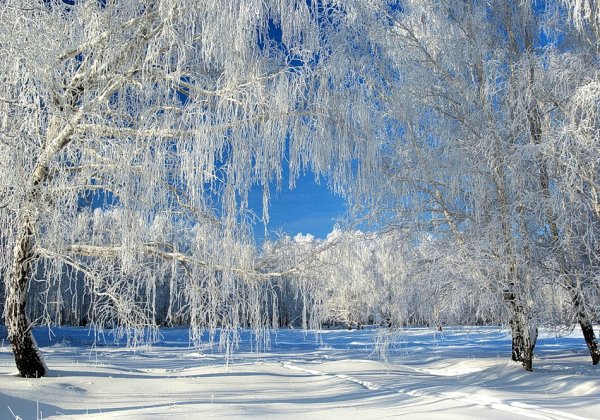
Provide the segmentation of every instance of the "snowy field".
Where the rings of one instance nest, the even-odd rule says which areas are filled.
[[[509,362],[510,342],[508,331],[496,328],[448,328],[441,333],[426,329],[406,329],[391,347],[387,363],[374,354],[376,330],[323,330],[318,341],[313,333],[305,334],[297,330],[282,330],[273,336],[269,349],[261,353],[252,352],[247,335],[242,336],[245,340],[227,366],[225,357],[209,347],[200,352],[188,346],[187,329],[164,329],[161,338],[154,346],[133,351],[108,342],[96,344],[86,328],[53,329],[54,336],[50,341],[47,328],[35,331],[51,372],[48,377],[36,380],[18,378],[4,329],[0,331],[0,419],[81,418],[126,418],[145,419],[168,418],[295,418],[302,419],[441,418],[445,419],[486,418],[540,418],[563,419],[600,418],[600,369],[590,365],[584,342],[577,330],[565,338],[546,330],[538,342],[533,373],[527,373],[519,365]]]

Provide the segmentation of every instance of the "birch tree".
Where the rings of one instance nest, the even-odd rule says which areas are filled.
[[[597,133],[595,82],[598,69],[597,57],[593,58],[594,40],[581,41],[585,34],[572,32],[567,19],[569,12],[575,27],[596,26],[595,2],[484,2],[404,2],[400,6],[395,2],[354,3],[372,41],[389,59],[377,62],[384,81],[380,96],[389,116],[389,143],[382,148],[387,157],[369,191],[380,189],[380,197],[367,195],[368,207],[376,210],[390,223],[404,229],[422,230],[451,240],[470,275],[504,302],[513,336],[513,358],[531,370],[537,328],[544,305],[540,292],[548,278],[571,291],[571,301],[577,320],[583,327],[593,363],[597,363],[597,346],[581,284],[594,282],[593,263],[584,270],[582,261],[594,256],[595,223],[590,218],[597,176],[594,168],[596,145],[587,142],[593,155],[581,156],[572,134],[585,132],[589,142]],[[589,183],[575,181],[585,172]],[[582,166],[586,171],[566,170]],[[572,205],[582,210],[571,213]],[[543,263],[552,260],[552,268]]]
[[[42,377],[47,371],[30,330],[34,324],[28,318],[27,299],[33,280],[50,287],[67,273],[82,279],[97,305],[115,316],[95,315],[99,319],[137,330],[153,326],[151,305],[140,308],[132,298],[138,290],[149,296],[155,291],[156,275],[144,268],[160,259],[169,260],[186,279],[184,302],[194,332],[228,325],[233,332],[242,316],[259,329],[264,317],[249,315],[248,301],[263,301],[243,221],[249,188],[256,184],[281,183],[283,158],[288,157],[292,180],[308,167],[318,174],[330,173],[334,184],[342,185],[353,176],[352,159],[373,157],[375,148],[363,139],[370,124],[364,89],[347,55],[332,45],[338,32],[340,9],[335,2],[224,0],[193,2],[170,0],[144,1],[118,1],[4,0],[0,8],[0,213],[1,239],[0,273],[6,283],[5,319],[18,370],[23,377]],[[158,237],[150,231],[159,216],[169,227],[174,221],[193,228],[192,243],[182,244],[173,239],[178,229],[166,228]],[[101,214],[92,209],[114,209],[116,217],[109,224],[93,223]]]

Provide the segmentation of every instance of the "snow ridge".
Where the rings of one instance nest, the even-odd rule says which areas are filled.
[[[286,368],[292,370],[303,372],[315,376],[327,376],[334,377],[357,384],[368,390],[373,391],[377,391],[381,389],[378,385],[368,381],[364,381],[344,374],[331,374],[319,371],[308,369],[303,368],[293,364],[289,362],[283,362],[281,365]]]

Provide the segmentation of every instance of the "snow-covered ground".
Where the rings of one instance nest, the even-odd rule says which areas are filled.
[[[387,363],[374,353],[377,330],[322,330],[318,341],[313,334],[295,330],[282,330],[272,337],[269,349],[261,353],[252,352],[248,333],[241,336],[246,339],[227,364],[224,356],[206,347],[201,353],[188,345],[187,329],[165,329],[159,342],[150,348],[131,349],[95,341],[86,328],[53,329],[55,336],[49,339],[48,330],[40,329],[35,332],[52,373],[41,379],[18,378],[4,329],[0,331],[0,419],[35,419],[51,417],[82,418],[288,418],[310,419],[325,418],[441,418],[445,419],[486,418],[550,418],[563,419],[600,418],[600,368],[592,366],[579,330],[564,338],[546,330],[538,342],[533,374],[525,372],[519,365],[509,362],[510,340],[506,330],[486,327],[448,328],[441,333],[426,329],[406,329],[391,347]]]

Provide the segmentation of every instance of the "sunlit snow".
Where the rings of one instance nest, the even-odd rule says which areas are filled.
[[[153,346],[132,350],[115,344],[108,335],[96,343],[86,328],[54,328],[54,336],[50,341],[47,330],[39,329],[36,333],[51,371],[48,377],[35,380],[18,378],[10,350],[5,339],[0,349],[0,418],[134,418],[138,419],[175,418],[361,418],[510,418],[573,419],[597,417],[600,407],[600,369],[592,367],[579,330],[563,337],[551,330],[544,330],[536,348],[535,373],[525,372],[520,365],[509,361],[510,338],[509,331],[493,327],[457,327],[438,332],[424,328],[405,329],[392,342],[387,363],[374,353],[377,340],[382,338],[377,330],[323,330],[317,335],[296,330],[281,330],[272,336],[269,348],[257,353],[251,348],[250,332],[243,333],[241,346],[229,361],[216,350],[206,347],[201,352],[189,346],[187,329],[164,329],[160,340]]]

